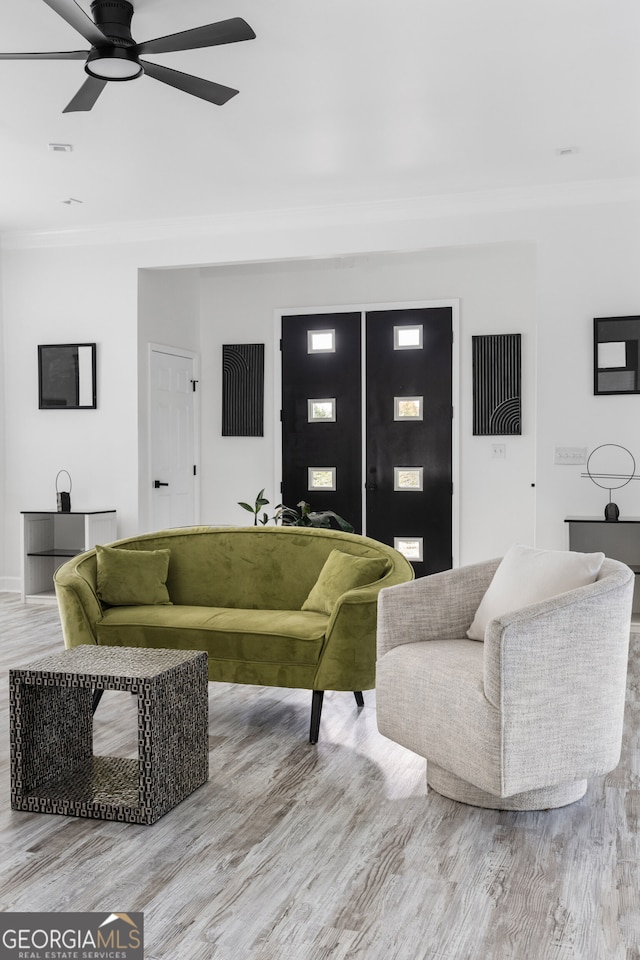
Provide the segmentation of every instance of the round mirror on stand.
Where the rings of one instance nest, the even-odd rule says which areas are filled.
[[[617,444],[604,444],[595,448],[588,457],[584,476],[588,476],[598,487],[609,491],[609,501],[605,507],[604,513],[605,521],[614,522],[618,520],[620,513],[618,505],[612,501],[612,491],[624,487],[633,479],[638,479],[635,474],[636,464],[635,458],[627,448]]]

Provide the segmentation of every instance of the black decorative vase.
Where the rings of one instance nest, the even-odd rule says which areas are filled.
[[[620,515],[618,506],[614,503],[610,502],[606,506],[604,512],[605,521],[610,522],[614,522],[618,520]]]

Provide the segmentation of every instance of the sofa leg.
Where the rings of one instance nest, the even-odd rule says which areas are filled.
[[[318,690],[313,690],[312,695],[312,705],[310,731],[310,744],[316,744],[318,740],[321,715],[324,695],[324,691]]]
[[[354,695],[358,708],[364,707],[364,699],[362,691],[354,691]]]

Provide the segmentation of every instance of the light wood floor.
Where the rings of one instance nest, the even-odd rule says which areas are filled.
[[[377,734],[373,692],[365,693],[366,708],[358,714],[353,695],[326,694],[320,741],[315,748],[306,743],[311,693],[210,683],[210,780],[151,828],[10,811],[7,670],[62,647],[56,608],[43,605],[23,606],[13,594],[0,594],[0,779],[0,911],[143,911],[147,960],[543,960],[640,960],[640,748],[640,634],[633,637],[623,758],[618,769],[606,778],[591,782],[586,798],[570,807],[547,813],[503,813],[462,806],[425,790],[425,762]],[[96,715],[95,752],[136,756],[134,698],[106,693]]]

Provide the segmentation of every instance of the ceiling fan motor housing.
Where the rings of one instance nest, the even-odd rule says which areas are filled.
[[[95,23],[105,35],[109,42],[102,45],[92,46],[84,68],[90,76],[100,79],[122,81],[134,79],[140,76],[143,72],[131,33],[130,27],[134,9],[129,0],[92,0],[91,10]]]
[[[131,3],[126,0],[92,0],[91,7],[91,12],[95,23],[110,40],[117,46],[129,46],[135,43],[132,37],[130,28],[134,9]]]

